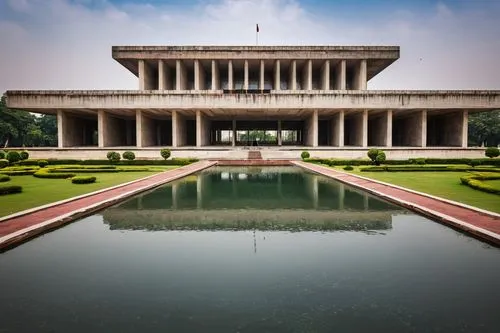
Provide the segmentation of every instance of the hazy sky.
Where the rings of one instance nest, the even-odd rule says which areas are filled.
[[[455,0],[441,1],[423,0],[413,1],[391,0],[329,0],[208,0],[143,1],[132,0],[0,0],[0,92],[16,89],[138,89],[137,78],[111,58],[111,45],[255,45],[255,23],[260,25],[260,45],[400,45],[401,58],[368,83],[369,89],[500,89],[500,0]]]

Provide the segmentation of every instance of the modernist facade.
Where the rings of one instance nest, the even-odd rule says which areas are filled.
[[[112,48],[112,57],[138,78],[138,90],[130,91],[7,91],[7,106],[42,113],[57,114],[59,147],[60,151],[70,151],[77,148],[91,152],[106,149],[143,151],[169,147],[190,156],[207,157],[232,153],[250,146],[266,146],[281,152],[295,152],[286,156],[292,157],[305,148],[318,152],[312,155],[355,157],[368,147],[384,147],[391,157],[406,156],[411,150],[417,155],[443,154],[443,151],[455,151],[461,156],[481,153],[467,149],[468,115],[473,112],[486,111],[500,108],[500,91],[367,91],[367,82],[399,58],[400,49],[396,46],[117,46]]]

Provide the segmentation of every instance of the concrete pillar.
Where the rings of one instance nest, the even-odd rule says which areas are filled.
[[[363,110],[362,119],[362,147],[367,147],[368,145],[368,110],[364,109],[366,110]]]
[[[387,148],[388,147],[392,147],[392,129],[393,111],[391,110],[387,110],[386,115],[386,139],[385,139]]]
[[[64,119],[63,111],[61,110],[57,110],[57,121],[58,141],[58,148],[63,148],[64,146],[64,134],[65,136],[64,129]],[[100,137],[102,131],[101,131],[99,127],[99,122],[98,125],[98,132]],[[101,147],[100,145],[101,141],[99,139],[99,147]]]
[[[205,88],[205,71],[202,65],[200,60],[195,60],[194,63],[194,89],[197,90],[204,90]]]
[[[422,110],[421,113],[421,142],[420,146],[422,147],[426,147],[427,145],[427,110]]]
[[[281,86],[280,77],[280,60],[276,60],[274,64],[274,90],[280,90],[280,84]]]
[[[167,90],[171,90],[172,89],[170,75],[171,77],[170,68],[166,65],[164,60],[159,60],[158,63],[158,89],[161,91]]]
[[[291,60],[290,64],[289,73],[289,90],[295,91],[296,89],[296,60]]]
[[[228,88],[229,90],[233,90],[234,88],[234,82],[233,77],[234,79],[233,70],[233,64],[232,60],[228,60]]]
[[[102,148],[106,146],[105,141],[106,119],[107,121],[106,116],[104,112],[104,110],[98,110],[98,148]],[[58,126],[59,124],[59,111],[61,110],[58,110]]]
[[[357,89],[360,90],[366,90],[367,88],[367,61],[364,59],[360,61],[358,72],[358,76],[357,80],[358,84]]]
[[[243,88],[244,90],[248,90],[249,82],[249,69],[248,60],[244,60],[244,83]]]
[[[317,147],[318,145],[318,111],[314,109],[310,117],[306,123],[307,129],[307,144],[313,147]]]
[[[211,90],[216,90],[220,89],[220,79],[219,62],[216,60],[212,60],[212,64],[211,68],[212,74],[212,79]]]
[[[177,147],[179,146],[178,139],[178,116],[179,116],[177,111],[172,111],[172,145],[173,147]]]
[[[202,111],[198,110],[196,112],[196,146],[199,147],[207,145],[208,139],[208,130],[207,125],[206,118]]]
[[[468,112],[467,110],[463,110],[462,121],[462,127],[461,136],[462,134],[461,143],[461,147],[466,148],[468,147]]]
[[[281,130],[282,124],[281,120],[278,120],[277,125],[277,142],[278,146],[281,146],[282,144],[282,137]]]
[[[259,89],[262,90],[264,89],[265,85],[265,65],[264,60],[260,60],[259,80]]]
[[[331,136],[331,141],[333,146],[343,147],[344,145],[344,110],[340,110],[334,117],[332,120],[331,125],[332,126],[331,130],[332,138]]]
[[[321,72],[322,84],[321,89],[324,90],[330,90],[330,64],[329,60],[325,60],[324,64],[322,65]]]
[[[140,110],[136,110],[136,146],[139,148],[143,147],[142,130],[143,121],[142,110],[138,109]]]
[[[182,60],[177,60],[176,63],[176,90],[186,90],[187,88],[187,75],[185,66]]]
[[[305,64],[302,71],[302,90],[312,90],[312,60],[306,60]]]
[[[346,90],[346,60],[341,60],[337,65],[336,74],[335,90]]]
[[[232,146],[235,147],[236,145],[236,120],[233,119],[232,122]]]
[[[155,89],[154,82],[153,72],[152,70],[145,60],[139,60],[138,66],[139,78],[139,90],[151,90]]]

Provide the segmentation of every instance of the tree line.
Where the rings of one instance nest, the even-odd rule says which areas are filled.
[[[6,104],[6,97],[4,94],[0,101],[0,147],[53,147],[57,146],[57,120],[55,115],[36,115],[26,111],[8,108]],[[470,114],[469,119],[468,141],[470,146],[498,146],[500,143],[500,110]]]

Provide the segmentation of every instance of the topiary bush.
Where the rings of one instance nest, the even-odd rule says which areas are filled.
[[[0,174],[0,182],[5,182],[10,181],[10,177],[8,175]]]
[[[27,160],[29,157],[29,152],[26,150],[24,150],[19,153],[20,157],[20,160]]]
[[[304,151],[301,153],[301,157],[303,161],[304,160],[310,157],[310,153],[308,151]]]
[[[135,159],[135,155],[134,153],[130,151],[127,151],[122,154],[123,159],[128,160],[130,161]]]
[[[57,179],[65,179],[74,177],[76,175],[73,173],[50,173],[45,170],[41,171],[43,170],[33,173],[33,176],[38,178]]]
[[[15,185],[11,185],[9,186],[0,186],[0,195],[4,195],[18,193],[22,192],[22,187],[20,186]]]
[[[5,159],[6,155],[6,153],[2,150],[0,150],[0,159]]]
[[[163,157],[166,161],[171,155],[171,153],[170,149],[161,149],[160,153],[162,158]]]
[[[351,171],[355,169],[351,166],[349,165],[348,165],[343,168],[343,169],[347,171]]]
[[[108,152],[107,155],[108,160],[112,163],[116,163],[120,161],[121,157],[119,153],[112,151],[110,152]]]
[[[96,177],[92,176],[76,176],[71,179],[72,183],[77,184],[88,184],[93,183],[96,181]]]
[[[368,150],[367,155],[374,164],[376,162],[376,158],[379,153],[379,149],[371,148],[373,149],[369,149],[369,152]]]
[[[15,151],[9,151],[6,155],[6,159],[10,162],[8,163],[13,163],[17,162],[21,160],[21,156],[20,156],[19,152]]]
[[[4,168],[8,166],[9,165],[9,161],[6,159],[0,159],[0,168]]]
[[[38,166],[41,168],[43,168],[47,166],[48,165],[48,161],[44,160],[39,160],[38,162]]]
[[[379,151],[376,157],[375,161],[376,165],[380,165],[381,163],[385,162],[386,158],[386,156],[384,152],[380,150]]]
[[[498,147],[487,147],[485,151],[485,156],[486,156],[490,158],[494,158],[499,156],[500,155],[500,151]]]

